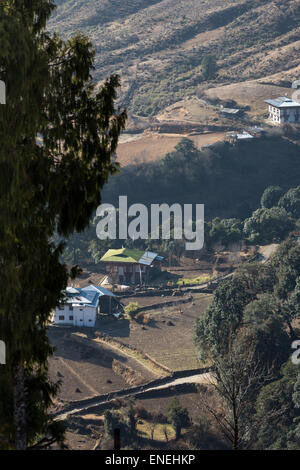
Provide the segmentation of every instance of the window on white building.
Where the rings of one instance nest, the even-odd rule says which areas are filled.
[[[60,321],[62,321],[66,318],[64,316],[60,315],[59,318]]]

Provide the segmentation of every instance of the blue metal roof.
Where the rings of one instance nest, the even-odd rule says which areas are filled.
[[[102,296],[110,296],[115,297],[115,295],[108,290],[102,287],[98,286],[91,285],[83,288],[79,288],[67,287],[65,294],[66,294],[65,303],[70,304],[76,304],[88,306],[93,307],[97,307],[99,302],[99,298]]]
[[[298,107],[300,107],[300,103],[291,99],[287,97],[280,97],[276,99],[265,100],[266,103],[278,108]]]
[[[148,251],[146,251],[143,255],[139,260],[139,263],[145,265],[150,266],[155,259],[156,259],[158,255],[159,254]]]
[[[109,296],[115,297],[115,295],[110,291],[101,286],[88,285],[80,290],[84,292],[89,291],[93,291],[99,293],[99,296],[104,296],[102,295]]]
[[[82,296],[88,300],[87,305],[91,306],[92,307],[97,307],[100,295],[96,292],[91,290],[83,292],[82,291]]]

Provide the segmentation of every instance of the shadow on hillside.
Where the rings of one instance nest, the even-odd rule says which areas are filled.
[[[74,362],[91,364],[102,367],[112,369],[113,361],[118,361],[125,365],[128,363],[128,358],[118,353],[118,351],[108,349],[102,346],[101,343],[91,343],[88,338],[82,342],[71,335],[65,335],[56,346],[55,356],[60,357],[65,360]]]
[[[117,319],[111,315],[99,316],[98,317],[95,325],[95,329],[101,333],[114,337],[124,338],[130,336],[130,323],[128,319]]]

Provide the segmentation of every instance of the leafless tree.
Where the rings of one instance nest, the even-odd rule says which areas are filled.
[[[254,344],[246,344],[238,341],[233,345],[228,353],[221,357],[212,357],[213,366],[209,381],[220,400],[220,407],[212,406],[210,401],[205,394],[200,395],[205,402],[206,409],[212,414],[221,430],[230,443],[234,450],[249,448],[254,438],[256,424],[254,418],[254,406],[255,398],[260,388],[272,378],[272,374],[270,370],[265,367],[257,357]]]
[[[149,426],[151,439],[153,442],[154,438],[154,434],[157,424],[155,421],[151,421],[153,422],[149,422]]]
[[[163,427],[163,431],[166,442],[170,441],[169,440],[169,436],[168,429],[167,425],[164,425]]]

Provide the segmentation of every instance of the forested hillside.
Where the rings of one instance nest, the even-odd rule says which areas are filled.
[[[119,195],[127,195],[129,204],[136,202],[147,204],[166,202],[170,204],[175,202],[182,203],[205,203],[206,221],[216,216],[223,217],[245,217],[258,206],[261,195],[267,186],[278,185],[285,189],[299,185],[300,164],[299,155],[300,143],[297,135],[291,134],[288,138],[283,136],[270,134],[258,139],[254,139],[249,142],[242,142],[232,145],[227,142],[214,145],[202,151],[197,150],[190,139],[184,139],[176,146],[175,151],[168,153],[161,161],[127,166],[120,173],[110,179],[103,192],[103,200],[117,204]]]
[[[300,214],[300,189],[299,184],[300,164],[299,155],[300,145],[299,136],[290,132],[288,136],[270,134],[252,141],[235,144],[223,143],[217,144],[201,152],[195,148],[191,140],[183,139],[176,147],[174,151],[167,154],[161,161],[125,167],[121,172],[110,179],[103,192],[103,202],[109,202],[119,208],[119,195],[128,195],[128,205],[135,203],[145,203],[148,207],[153,203],[205,204],[205,242],[207,247],[216,242],[228,243],[244,239],[251,243],[270,243],[276,240],[283,240],[295,227],[295,223],[299,228]],[[95,238],[97,218],[93,218],[89,230],[75,235],[69,239],[64,260],[85,266],[99,261],[101,257],[108,248],[119,248],[124,241],[116,240],[100,241]],[[155,251],[167,254],[170,246],[162,241],[151,247]],[[149,247],[147,240],[141,250]],[[124,243],[131,247],[131,239]],[[141,243],[138,239],[136,247],[141,247]]]
[[[51,28],[64,35],[68,35],[79,30],[89,35],[97,49],[95,78],[101,80],[112,72],[120,73],[123,83],[122,104],[128,105],[132,112],[143,115],[154,115],[168,105],[184,96],[194,94],[213,85],[243,81],[247,79],[266,78],[266,82],[286,83],[297,78],[300,41],[300,3],[296,0],[255,0],[251,2],[244,0],[214,0],[133,0],[124,2],[119,0],[57,0],[58,7],[50,24]],[[203,59],[213,54],[217,62],[217,73],[207,74],[203,72]]]

